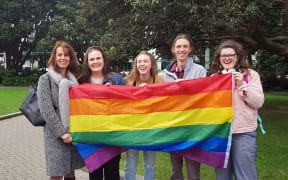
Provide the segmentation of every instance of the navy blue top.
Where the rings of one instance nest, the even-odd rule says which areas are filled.
[[[102,82],[102,84],[110,83],[112,85],[126,85],[125,81],[123,80],[122,76],[116,73],[107,74],[109,75],[107,76],[111,77],[112,81],[108,81],[104,78]]]

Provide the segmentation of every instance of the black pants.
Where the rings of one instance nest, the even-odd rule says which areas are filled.
[[[103,180],[103,172],[104,170],[104,174],[105,180],[120,180],[119,168],[119,164],[121,156],[121,154],[119,154],[119,155],[115,157],[106,163],[96,170],[91,173],[89,173],[89,179],[92,180]]]

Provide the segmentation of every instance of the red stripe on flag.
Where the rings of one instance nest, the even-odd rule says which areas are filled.
[[[232,76],[229,72],[229,74],[210,77],[197,79],[193,80],[188,80],[182,81],[175,83],[176,82],[163,83],[147,85],[141,88],[139,87],[119,86],[115,86],[111,85],[110,86],[90,84],[84,84],[77,86],[73,87],[70,92],[70,99],[139,99],[157,97],[167,96],[174,95],[182,95],[204,93],[213,92],[223,90],[231,90],[232,86]]]

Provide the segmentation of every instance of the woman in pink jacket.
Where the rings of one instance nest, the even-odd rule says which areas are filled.
[[[264,96],[260,78],[257,72],[252,69],[246,62],[246,56],[241,45],[233,40],[226,40],[219,45],[216,50],[214,56],[213,71],[217,74],[221,74],[232,73],[235,81],[235,88],[233,94],[233,110],[232,133],[232,142],[231,146],[230,157],[227,168],[216,168],[216,174],[217,180],[233,180],[234,175],[236,180],[257,180],[257,172],[255,162],[257,147],[256,137],[257,121],[257,109],[263,105],[264,101]]]

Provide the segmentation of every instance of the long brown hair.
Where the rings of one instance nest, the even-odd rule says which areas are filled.
[[[155,76],[158,74],[157,69],[157,64],[155,59],[153,55],[150,53],[146,51],[141,51],[136,57],[134,61],[133,67],[130,74],[125,78],[125,81],[134,82],[138,81],[140,78],[140,74],[137,68],[137,59],[140,55],[144,55],[148,56],[151,62],[151,65],[150,76],[155,79]]]
[[[215,53],[214,53],[212,69],[212,73],[222,73],[220,72],[224,69],[223,68],[220,62],[220,57],[222,49],[229,48],[233,49],[235,52],[237,56],[238,60],[235,67],[235,70],[244,74],[245,75],[249,74],[248,73],[248,69],[252,69],[252,68],[246,61],[246,57],[247,57],[244,50],[243,51],[243,46],[239,43],[233,40],[225,40],[217,47]]]
[[[58,47],[62,47],[64,52],[65,52],[66,54],[67,50],[70,57],[70,61],[69,65],[67,69],[68,70],[75,76],[77,76],[79,72],[78,61],[78,59],[74,49],[68,43],[64,41],[57,41],[54,46],[51,53],[48,63],[48,67],[52,66],[54,70],[55,71],[59,73],[60,73],[60,70],[58,66],[57,67],[56,58],[56,51]]]
[[[102,70],[102,73],[104,77],[107,81],[111,81],[112,79],[107,75],[111,73],[107,56],[104,52],[102,48],[98,46],[92,46],[87,49],[84,57],[84,61],[82,67],[82,72],[78,78],[79,83],[91,83],[91,82],[90,78],[92,73],[90,69],[89,70],[88,59],[88,55],[93,51],[98,51],[102,54],[104,62],[104,66]]]

